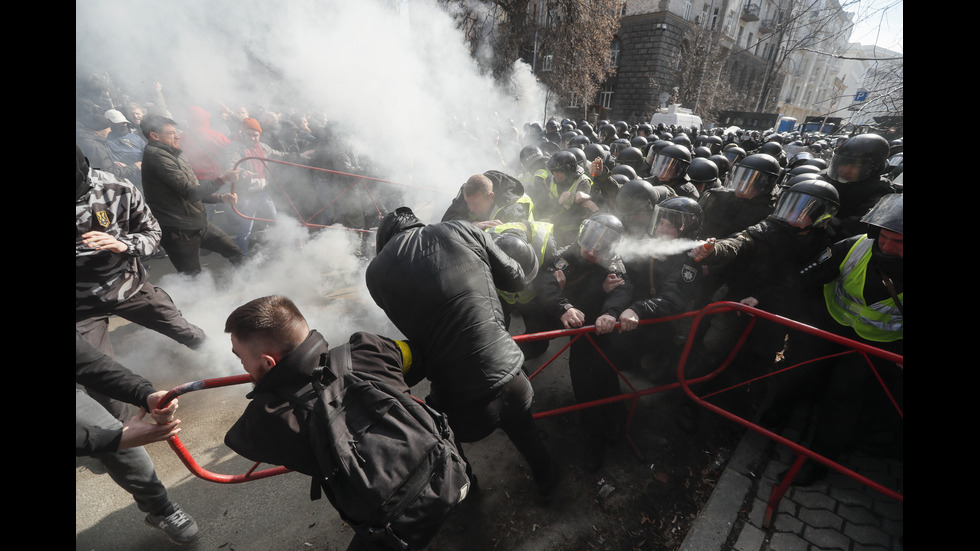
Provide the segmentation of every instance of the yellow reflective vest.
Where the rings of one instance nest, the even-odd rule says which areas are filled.
[[[840,324],[851,327],[859,336],[867,340],[878,342],[891,342],[903,339],[903,316],[892,297],[870,305],[864,300],[863,293],[874,240],[863,235],[852,247],[840,265],[840,276],[824,286],[825,303],[831,316]],[[904,303],[904,292],[898,295],[898,299]]]
[[[531,222],[527,226],[521,223],[504,223],[487,230],[499,233],[512,228],[522,229],[528,237],[533,249],[537,255],[539,266],[544,266],[548,244],[554,233],[554,225],[547,222]],[[536,296],[536,292],[533,286],[529,285],[523,290],[515,293],[497,290],[501,299],[511,304],[525,304],[533,300]]]

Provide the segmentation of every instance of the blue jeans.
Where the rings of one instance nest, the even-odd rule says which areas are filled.
[[[245,216],[272,219],[276,218],[277,212],[275,204],[269,193],[263,191],[246,197],[238,204],[238,211]],[[235,240],[244,255],[247,256],[249,251],[249,238],[253,230],[255,221],[248,218],[241,218],[239,222],[237,234]]]

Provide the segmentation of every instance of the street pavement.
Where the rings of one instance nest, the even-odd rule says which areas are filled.
[[[904,550],[903,503],[834,470],[824,479],[808,487],[793,486],[784,494],[767,525],[766,513],[772,492],[797,457],[792,450],[752,430],[746,432],[727,465],[710,498],[688,533],[680,551],[805,551],[828,550],[857,551],[899,551]],[[902,459],[878,457],[856,451],[842,458],[839,464],[899,494],[904,494]],[[794,442],[801,442],[801,427],[807,412],[800,410],[780,435]]]

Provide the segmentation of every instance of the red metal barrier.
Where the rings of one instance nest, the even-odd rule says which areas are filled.
[[[692,322],[677,365],[677,382],[642,390],[636,390],[594,342],[589,339],[629,388],[628,392],[616,396],[535,413],[534,418],[540,418],[567,413],[618,401],[632,401],[626,428],[626,437],[635,453],[642,458],[629,433],[637,399],[646,395],[681,388],[697,405],[788,447],[797,454],[797,458],[782,482],[773,489],[767,509],[765,523],[770,522],[779,501],[791,484],[803,462],[808,458],[821,463],[883,494],[901,502],[904,498],[901,494],[808,449],[803,446],[707,401],[692,390],[691,386],[713,379],[729,367],[755,327],[757,320],[764,320],[829,341],[850,349],[864,357],[873,356],[903,366],[903,357],[799,322],[734,302],[721,302],[708,305],[701,310],[670,317],[640,321],[641,325],[667,322],[690,317]],[[699,326],[706,316],[721,314],[730,311],[737,311],[749,317],[746,325],[728,356],[714,371],[691,379],[686,378],[684,371],[697,337]],[[572,337],[568,343],[528,377],[533,378],[550,364],[576,340],[596,331],[594,326],[517,336],[516,341],[548,340],[564,336]],[[714,396],[765,378],[781,374],[803,365],[835,357],[841,353],[813,359],[722,389],[713,391],[708,396]],[[903,417],[902,411],[869,360],[868,364],[899,416]]]
[[[695,314],[678,366],[678,380],[683,390],[696,404],[743,426],[791,449],[798,456],[782,480],[771,493],[764,520],[764,526],[768,528],[780,500],[791,485],[802,464],[808,459],[816,461],[897,501],[904,502],[903,495],[846,467],[810,450],[795,442],[706,401],[691,390],[690,386],[706,378],[687,380],[684,375],[684,368],[693,346],[698,328],[705,316],[730,311],[738,311],[757,319],[763,319],[837,344],[851,350],[844,354],[857,353],[863,357],[900,418],[904,418],[902,410],[868,357],[873,356],[893,363],[903,369],[904,360],[902,356],[764,311],[733,302],[712,303]],[[811,359],[767,375],[774,376],[810,363],[842,355],[834,354],[829,356]],[[714,377],[727,367],[749,332],[746,332],[733,352],[721,366],[708,376]]]
[[[282,466],[278,466],[259,471],[255,471],[261,463],[256,463],[246,473],[239,475],[229,475],[214,473],[207,470],[198,465],[177,435],[167,440],[171,447],[191,473],[205,480],[222,483],[241,483],[286,473],[291,471]],[[160,402],[160,408],[164,408],[177,396],[193,391],[239,384],[250,383],[252,378],[247,374],[241,375],[208,379],[182,384],[169,391]]]
[[[604,360],[626,384],[630,391],[615,396],[534,413],[535,418],[549,417],[620,401],[631,401],[624,435],[638,457],[643,457],[629,434],[637,402],[642,396],[680,388],[697,405],[788,447],[797,454],[797,458],[784,479],[772,492],[766,515],[766,525],[770,521],[779,501],[789,486],[805,459],[815,460],[857,481],[901,502],[903,496],[786,438],[706,401],[694,393],[691,386],[714,378],[728,368],[755,326],[757,320],[762,319],[839,344],[866,358],[871,355],[902,366],[904,357],[785,318],[734,302],[712,303],[701,310],[668,317],[640,321],[641,325],[670,322],[688,318],[692,320],[687,339],[681,353],[677,370],[678,382],[637,390],[595,342],[590,335],[595,332],[595,326],[515,336],[514,341],[550,340],[561,337],[570,337],[569,342],[528,377],[533,379],[578,339],[585,338],[594,345]],[[713,372],[691,379],[686,378],[684,371],[700,325],[706,316],[729,312],[736,311],[749,316],[749,321],[729,355]],[[192,473],[206,480],[224,483],[238,483],[272,476],[291,471],[283,467],[276,467],[257,472],[258,462],[244,475],[222,475],[209,472],[197,465],[177,436],[170,438],[170,445]],[[164,407],[176,396],[192,391],[251,382],[250,376],[244,375],[202,380],[181,385],[168,392],[160,407]],[[714,396],[760,379],[782,373],[801,365],[835,356],[817,358],[711,393]],[[901,417],[902,412],[894,398],[888,393],[889,398]],[[887,394],[888,391],[876,370],[877,379]]]
[[[246,161],[260,161],[265,165],[267,174],[273,179],[277,190],[292,209],[292,213],[301,225],[312,228],[333,228],[333,225],[318,224],[312,222],[315,218],[345,195],[358,189],[362,188],[378,214],[379,218],[384,214],[378,202],[368,183],[387,184],[402,188],[415,190],[417,193],[438,194],[437,190],[367,176],[348,173],[278,160],[258,157],[244,157],[235,163],[233,168],[237,168]],[[307,170],[316,173],[329,174],[343,178],[351,178],[351,183],[335,197],[310,215],[304,215],[297,204],[283,185],[276,172],[268,169],[268,163]],[[237,205],[233,205],[232,209],[240,218],[267,223],[273,223],[277,220],[247,215],[238,210]],[[369,229],[345,227],[348,231],[369,232]],[[237,184],[232,184],[231,191],[235,192]],[[417,200],[411,204],[418,204]]]

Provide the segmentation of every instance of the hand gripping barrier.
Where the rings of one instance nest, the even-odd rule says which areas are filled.
[[[208,471],[198,465],[176,434],[168,439],[168,443],[191,473],[205,480],[222,483],[238,483],[261,479],[280,474],[291,472],[290,469],[280,466],[273,467],[260,471],[256,471],[260,463],[256,463],[246,473],[239,475],[231,475],[219,474]],[[164,408],[177,396],[193,391],[239,384],[250,383],[252,378],[247,374],[201,380],[182,384],[169,391],[160,402],[160,408]]]
[[[673,316],[640,321],[640,325],[667,322],[690,318],[691,326],[678,362],[676,382],[645,389],[636,389],[595,342],[590,335],[595,332],[595,326],[514,336],[515,341],[549,340],[561,337],[570,337],[570,341],[528,377],[532,379],[555,360],[577,340],[585,338],[598,350],[601,357],[618,375],[630,390],[619,395],[534,413],[535,418],[549,417],[599,406],[618,401],[630,401],[631,405],[624,432],[627,439],[637,456],[643,458],[629,433],[637,402],[642,396],[680,388],[695,404],[791,449],[798,456],[782,481],[772,490],[763,523],[768,526],[779,502],[804,462],[809,459],[819,462],[885,495],[902,502],[903,495],[826,458],[788,439],[703,399],[770,376],[777,375],[812,362],[852,353],[859,354],[865,359],[900,417],[903,412],[869,359],[875,357],[902,366],[904,361],[901,356],[809,326],[768,312],[733,302],[720,302],[710,304],[700,310]],[[696,395],[690,386],[713,379],[729,367],[750,334],[759,319],[774,323],[833,342],[851,350],[840,354],[811,359],[703,396]],[[719,314],[730,311],[737,311],[748,316],[749,320],[727,358],[712,372],[689,380],[685,375],[685,366],[695,342],[699,326],[707,316]],[[174,436],[168,442],[188,469],[198,477],[214,482],[235,483],[250,481],[290,472],[286,467],[275,467],[256,472],[259,462],[243,475],[225,475],[212,473],[200,467],[193,459],[178,437]],[[251,382],[247,374],[203,380],[181,385],[168,392],[159,406],[164,407],[177,396],[192,391]]]
[[[235,163],[233,168],[238,169],[243,163],[256,161],[261,162],[266,172],[273,181],[281,197],[288,203],[293,214],[301,225],[311,228],[333,228],[335,223],[324,224],[313,222],[322,213],[346,196],[350,198],[362,189],[366,197],[365,205],[368,201],[372,206],[379,220],[385,214],[384,201],[385,197],[378,197],[378,190],[371,191],[372,185],[376,187],[387,186],[389,191],[397,189],[415,191],[415,198],[402,198],[398,204],[418,204],[426,202],[421,199],[422,195],[437,196],[438,192],[432,189],[361,175],[348,173],[278,160],[258,157],[244,157]],[[318,209],[313,211],[322,199],[317,189],[327,184],[313,181],[308,191],[318,194],[316,200],[310,201],[306,198],[298,199],[293,197],[280,178],[278,172],[270,169],[270,164],[306,171],[315,175],[331,175],[339,179],[350,179],[350,183],[334,197]],[[264,218],[240,212],[237,204],[231,206],[236,215],[244,219],[274,224],[275,219]],[[366,233],[372,230],[368,228],[343,227],[351,231]],[[236,181],[230,188],[234,194],[238,186]]]
[[[759,319],[785,326],[787,330],[796,330],[841,345],[850,351],[805,361],[729,387],[711,392],[708,398],[767,377],[778,375],[803,365],[846,354],[859,354],[866,359],[877,380],[900,417],[903,412],[868,357],[873,356],[902,366],[904,357],[761,310],[733,302],[719,302],[710,304],[700,310],[674,316],[640,321],[640,325],[668,322],[690,317],[692,322],[677,365],[677,382],[639,390],[633,386],[589,335],[595,332],[594,326],[516,336],[515,341],[548,340],[565,336],[571,337],[568,343],[528,377],[533,378],[550,364],[576,340],[586,338],[596,347],[602,357],[625,383],[629,391],[616,396],[535,413],[534,418],[541,418],[599,406],[618,401],[631,401],[625,432],[626,438],[639,458],[643,459],[629,432],[638,399],[649,394],[680,388],[697,405],[788,447],[798,455],[784,478],[771,493],[764,522],[768,526],[780,501],[806,459],[817,461],[883,494],[901,502],[904,498],[901,494],[820,455],[786,438],[711,403],[694,393],[691,386],[713,379],[729,367],[750,335]],[[747,315],[749,320],[726,359],[712,372],[690,379],[685,377],[685,367],[695,343],[700,324],[708,316],[717,314],[734,311]]]

